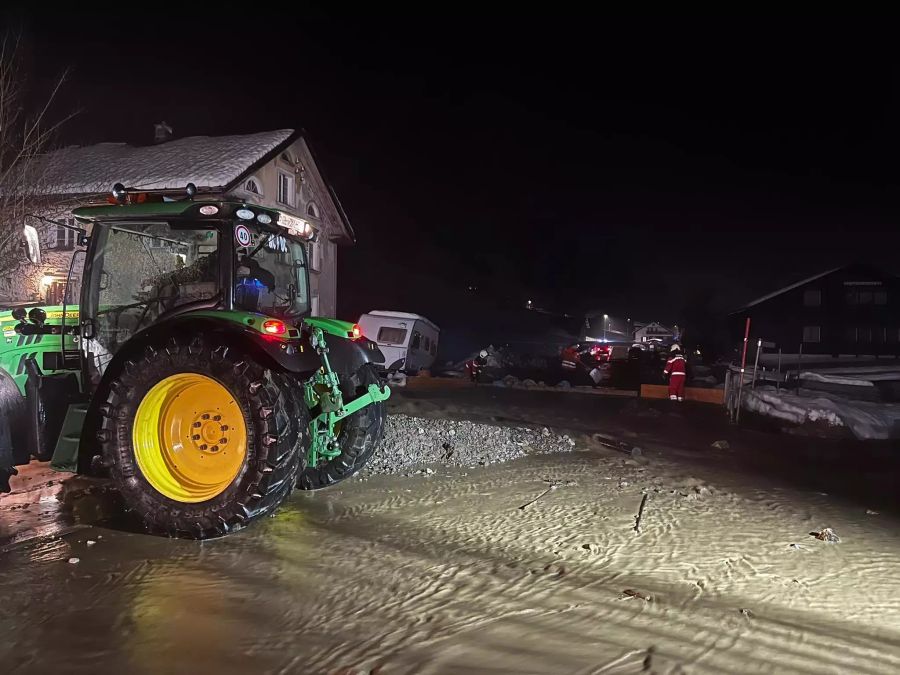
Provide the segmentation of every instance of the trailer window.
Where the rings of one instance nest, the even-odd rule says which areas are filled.
[[[407,330],[403,328],[383,326],[378,331],[376,342],[384,344],[403,344],[406,338]]]
[[[412,341],[410,347],[410,349],[416,350],[420,348],[421,335],[417,330],[413,334]]]

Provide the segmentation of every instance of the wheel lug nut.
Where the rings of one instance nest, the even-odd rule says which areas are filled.
[[[201,436],[199,434],[195,434],[192,436],[192,440],[200,440]]]
[[[226,444],[227,444],[227,438],[224,438],[224,437],[220,439],[219,443],[223,445]]]
[[[199,446],[201,450],[207,450],[208,447],[207,444],[202,444]]]
[[[202,417],[203,420],[207,420],[210,419],[210,415],[208,414],[203,414]]]
[[[199,428],[201,427],[201,423],[198,421],[199,422],[194,422],[192,426],[195,428]]]
[[[214,445],[210,450],[213,452],[217,452],[219,451],[219,447],[218,445]]]
[[[224,432],[228,431],[229,428],[228,425],[222,425],[221,427],[221,431]]]
[[[220,421],[221,419],[221,415],[215,415],[213,418],[214,421]]]

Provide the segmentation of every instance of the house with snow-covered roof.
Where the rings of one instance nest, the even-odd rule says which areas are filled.
[[[189,182],[198,188],[196,199],[233,198],[282,210],[306,219],[320,233],[314,242],[308,243],[312,314],[333,316],[336,312],[338,247],[355,242],[355,235],[333,189],[324,178],[303,132],[284,129],[251,134],[212,137],[198,136],[168,140],[168,134],[161,134],[154,145],[134,146],[121,143],[102,143],[90,146],[61,148],[44,156],[37,172],[33,212],[72,225],[71,210],[77,206],[108,201],[113,184],[120,183],[131,191],[170,191],[180,198]],[[68,293],[66,289],[67,274],[77,247],[75,231],[36,219],[26,219],[21,258],[16,262],[17,268],[0,280],[0,306],[37,302],[57,305],[65,296],[69,302],[77,302],[79,264],[74,265]]]
[[[750,354],[755,353],[755,345],[761,339],[769,351],[777,349],[790,354],[848,355],[861,356],[900,355],[900,279],[894,275],[865,264],[849,264],[806,277],[750,301],[729,315],[730,335],[736,344],[743,340],[746,320],[750,318]]]

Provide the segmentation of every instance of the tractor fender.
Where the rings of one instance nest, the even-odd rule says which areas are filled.
[[[380,365],[384,363],[384,357],[376,343],[365,338],[360,338],[355,340],[328,335],[324,337],[328,348],[328,357],[333,370],[342,376],[348,377],[357,372],[363,365],[371,363]]]
[[[227,343],[239,344],[247,350],[258,355],[261,361],[271,367],[298,374],[311,374],[321,366],[320,359],[305,336],[291,339],[282,339],[269,336],[225,318],[220,319],[213,316],[200,316],[185,314],[159,323],[134,336],[130,342],[137,348],[142,350],[144,345],[151,341],[158,342],[161,336],[168,337],[172,336],[201,334],[205,336],[215,336]],[[133,353],[130,343],[122,352]]]

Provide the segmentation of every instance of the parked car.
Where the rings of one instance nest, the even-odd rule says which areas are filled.
[[[430,368],[437,353],[440,331],[439,327],[428,319],[420,315],[405,312],[377,310],[362,315],[358,322],[363,335],[377,343],[385,358],[385,366],[388,370],[399,360],[404,360],[400,368],[409,374],[415,374],[421,370]]]

